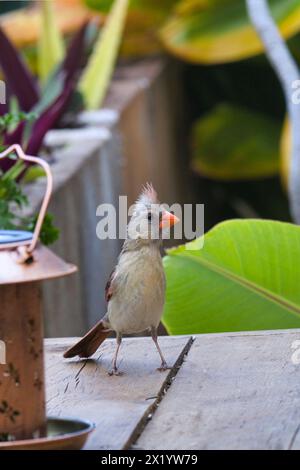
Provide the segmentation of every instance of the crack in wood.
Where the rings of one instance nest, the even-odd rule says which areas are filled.
[[[300,424],[299,423],[293,434],[289,444],[288,446],[288,450],[292,450],[295,440],[299,432],[300,428]]]
[[[156,397],[152,397],[155,400],[145,414],[143,415],[123,447],[124,450],[132,449],[136,449],[135,444],[138,439],[145,429],[149,421],[153,416],[161,401],[163,400],[172,384],[173,381],[181,367],[184,361],[190,350],[195,339],[194,337],[190,337],[180,354],[176,362],[172,368],[171,368]]]
[[[75,376],[76,383],[77,382],[79,382],[79,376],[82,371],[86,366],[89,360],[90,359],[86,359],[83,364],[78,371]]]

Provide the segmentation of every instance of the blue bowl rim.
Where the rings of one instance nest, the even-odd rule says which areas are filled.
[[[28,231],[18,230],[2,230],[1,228],[0,233],[0,245],[3,245],[12,243],[16,243],[25,242],[33,239],[33,233]],[[3,238],[1,241],[1,237],[7,237],[7,238],[3,240]]]

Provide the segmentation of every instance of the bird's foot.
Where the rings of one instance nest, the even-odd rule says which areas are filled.
[[[169,365],[165,362],[162,362],[161,366],[158,368],[157,369],[158,371],[163,372],[167,370],[170,370],[171,368],[171,366],[167,366]]]
[[[109,372],[108,370],[108,375],[111,376],[120,376],[124,375],[124,372],[123,372],[116,368],[111,369]]]

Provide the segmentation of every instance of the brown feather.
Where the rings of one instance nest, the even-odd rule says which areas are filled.
[[[101,319],[92,329],[88,331],[84,337],[78,342],[64,353],[64,358],[70,358],[76,356],[82,357],[86,358],[91,356],[98,348],[106,338],[110,335],[111,331],[105,327]]]
[[[115,268],[111,273],[105,287],[105,298],[106,302],[109,302],[113,294],[112,283],[115,273]]]

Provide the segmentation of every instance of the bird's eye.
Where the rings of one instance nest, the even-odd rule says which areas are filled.
[[[152,215],[150,211],[147,216],[148,221],[151,221],[152,219]]]

